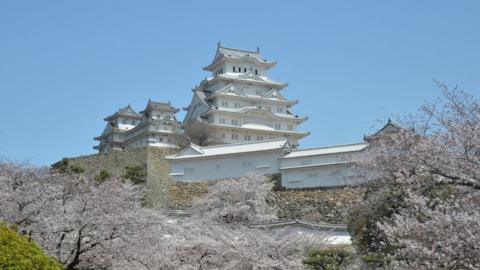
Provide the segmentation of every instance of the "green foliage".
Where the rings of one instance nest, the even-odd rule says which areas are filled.
[[[29,241],[28,237],[18,235],[16,232],[9,228],[4,224],[0,224],[0,269],[11,270],[58,270],[63,269],[62,265],[52,258],[44,254],[42,250],[33,242]]]
[[[371,252],[373,253],[369,253],[366,255],[362,256],[362,260],[367,264],[370,265],[374,265],[377,267],[383,267],[389,264],[391,260],[390,258],[383,253],[379,252]]]
[[[68,170],[69,165],[69,161],[68,158],[63,158],[62,160],[52,165],[52,168],[62,173],[66,173]]]
[[[71,165],[69,169],[70,169],[70,171],[77,174],[85,172],[85,169],[81,166],[77,164],[73,164],[75,165]]]
[[[308,251],[308,258],[304,260],[304,264],[308,266],[311,270],[338,270],[345,269],[348,265],[352,264],[355,258],[355,254],[353,248],[350,246],[337,246],[321,249],[312,249]]]
[[[446,201],[454,198],[457,192],[453,184],[447,184],[441,183],[443,184],[438,184],[429,189],[427,193],[427,197],[433,200],[434,199],[438,199],[442,201]]]
[[[391,252],[393,248],[388,242],[385,235],[377,228],[377,223],[385,221],[401,210],[404,207],[406,195],[404,186],[385,180],[377,180],[369,183],[367,189],[364,200],[360,203],[351,209],[347,219],[347,226],[352,238],[352,241],[360,254],[367,254],[371,252],[382,252],[387,253]],[[389,185],[390,189],[384,189],[384,185]]]
[[[95,180],[99,182],[103,182],[109,178],[111,177],[111,173],[105,170],[101,170],[99,174],[95,177]]]
[[[138,165],[134,166],[126,166],[125,168],[125,172],[123,176],[126,179],[131,181],[135,184],[140,184],[145,182],[146,180],[146,176],[145,169],[141,166]]]

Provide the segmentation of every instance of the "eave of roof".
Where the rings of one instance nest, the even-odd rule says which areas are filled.
[[[307,117],[300,117],[288,114],[288,115],[284,114],[274,113],[270,111],[251,106],[245,106],[247,107],[237,108],[238,109],[228,108],[229,109],[213,107],[202,115],[207,115],[216,112],[224,113],[239,114],[243,114],[253,112],[258,112],[265,113],[269,115],[274,118],[278,119],[291,120],[296,122],[299,123],[305,122],[309,118]]]
[[[209,123],[207,124],[211,126],[229,130],[237,130],[254,131],[260,133],[269,134],[273,134],[282,135],[287,134],[290,136],[298,138],[303,138],[311,134],[309,133],[311,132],[294,131],[276,130],[268,130],[249,128],[238,126],[224,125]]]
[[[368,147],[368,143],[361,142],[363,143],[346,144],[327,146],[323,147],[313,148],[300,149],[296,150],[285,156],[281,158],[283,159],[298,158],[312,156],[331,155],[335,154],[348,153],[359,152],[364,150]]]
[[[268,140],[257,142],[245,142],[230,144],[226,144],[210,146],[202,147],[192,145],[200,149],[195,151],[200,154],[195,155],[191,155],[179,156],[184,153],[185,153],[186,149],[176,155],[166,157],[167,160],[183,160],[187,159],[208,158],[213,158],[221,156],[232,155],[247,154],[253,152],[263,152],[274,151],[284,149],[288,145],[288,141],[285,139],[277,139],[273,140]]]
[[[218,80],[221,80],[229,82],[230,81],[237,81],[247,83],[257,84],[271,86],[271,87],[275,87],[279,90],[280,90],[288,86],[288,83],[279,82],[272,80],[269,79],[265,80],[258,80],[250,79],[245,77],[231,76],[227,74],[229,73],[222,73],[224,74],[219,74],[213,77],[208,78],[204,81],[208,84],[212,83]]]

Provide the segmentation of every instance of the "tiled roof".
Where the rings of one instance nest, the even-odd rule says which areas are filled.
[[[255,59],[259,61],[263,61],[266,59],[262,59],[262,57],[259,50],[257,51],[251,51],[225,47],[221,46],[218,49],[219,52],[225,56],[229,58],[240,59],[247,57],[255,58]]]
[[[354,152],[361,151],[365,149],[368,145],[367,143],[358,143],[356,144],[352,144],[338,145],[322,147],[318,148],[302,149],[294,151],[287,155],[282,158],[293,158],[309,156],[325,155],[341,153]]]
[[[127,106],[118,110],[118,111],[111,115],[106,117],[105,120],[108,121],[110,120],[121,116],[134,118],[138,119],[141,118],[141,115],[133,110],[130,105]]]
[[[166,158],[171,160],[178,159],[186,159],[191,158],[219,156],[223,155],[236,154],[247,153],[261,151],[278,150],[286,147],[287,143],[287,139],[275,139],[277,140],[272,140],[256,142],[248,142],[232,144],[226,144],[211,146],[203,147],[192,144],[190,147],[174,156],[169,156]],[[190,151],[185,151],[191,148],[195,154]]]
[[[212,70],[220,62],[225,59],[237,61],[239,60],[242,61],[246,59],[255,61],[257,64],[262,65],[267,67],[271,67],[277,63],[270,61],[268,61],[261,56],[259,48],[255,51],[250,51],[232,48],[228,48],[224,47],[220,44],[219,44],[214,58],[211,64],[204,68],[204,70]]]
[[[162,111],[175,112],[175,113],[179,111],[180,110],[171,106],[170,102],[167,103],[163,102],[156,102],[149,99],[149,100],[145,109],[146,110],[139,112],[143,114],[143,113],[154,110]]]

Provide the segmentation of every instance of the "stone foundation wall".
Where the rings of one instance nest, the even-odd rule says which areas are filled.
[[[334,188],[304,190],[280,190],[274,191],[276,205],[279,209],[278,214],[278,218],[301,219],[323,222],[345,224],[348,210],[352,205],[361,201],[365,192],[365,188],[361,187],[336,187]],[[178,182],[172,184],[169,192],[168,209],[186,209],[190,207],[194,198],[204,196],[208,191],[208,187],[214,184],[214,182],[200,183],[194,183]]]
[[[146,186],[147,184],[146,198],[147,206],[155,208],[163,208],[168,205],[169,195],[169,191],[171,187],[170,171],[169,162],[164,159],[165,155],[170,155],[175,153],[179,150],[175,149],[171,149],[167,148],[165,149],[153,147],[149,147],[147,150],[147,177]]]
[[[83,168],[85,173],[93,175],[99,175],[100,171],[104,170],[116,177],[122,177],[125,173],[125,167],[130,166],[139,166],[145,169],[146,177],[146,182],[147,190],[145,200],[148,207],[160,208],[165,206],[168,196],[168,190],[170,189],[169,164],[164,158],[166,155],[170,155],[176,153],[178,149],[151,147],[128,149],[120,151],[112,151],[109,155],[101,154],[88,155],[78,157],[68,158],[68,167],[77,165]]]
[[[121,177],[125,172],[125,166],[141,166],[146,168],[147,160],[147,148],[137,148],[135,149],[131,149],[119,151],[112,151],[109,155],[101,154],[97,154],[68,158],[68,162],[69,166],[76,165],[80,166],[85,169],[85,173],[97,175],[103,170],[109,172],[112,176]]]
[[[330,188],[306,190],[296,190],[276,191],[277,205],[279,209],[278,216],[281,218],[287,218],[292,219],[294,218],[332,223],[345,223],[349,208],[362,200],[366,189],[362,187],[336,187]]]

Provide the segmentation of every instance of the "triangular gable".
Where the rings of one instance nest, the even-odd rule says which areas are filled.
[[[246,96],[244,92],[241,90],[236,88],[234,84],[230,83],[228,85],[221,89],[217,91],[216,91],[214,95],[217,94],[228,93],[232,93],[236,94],[240,96]]]
[[[189,146],[176,155],[174,156],[177,157],[187,156],[194,155],[201,155],[205,153],[201,150],[201,147],[192,143]]]
[[[264,97],[271,98],[276,98],[282,101],[290,101],[287,99],[282,95],[280,93],[278,90],[279,89],[272,88],[272,89],[265,93],[264,96]]]
[[[396,132],[402,128],[398,125],[394,123],[389,119],[389,120],[386,125],[385,125],[379,130],[372,135],[372,136],[376,136],[384,134],[390,134]]]
[[[265,82],[265,80],[260,77],[261,76],[256,75],[250,71],[251,72],[249,72],[239,75],[239,78],[247,79],[251,79],[257,81]]]
[[[385,137],[389,135],[397,132],[403,128],[399,125],[393,122],[389,119],[387,123],[380,129],[373,134],[365,137],[364,140],[369,141],[373,139],[381,137]]]

